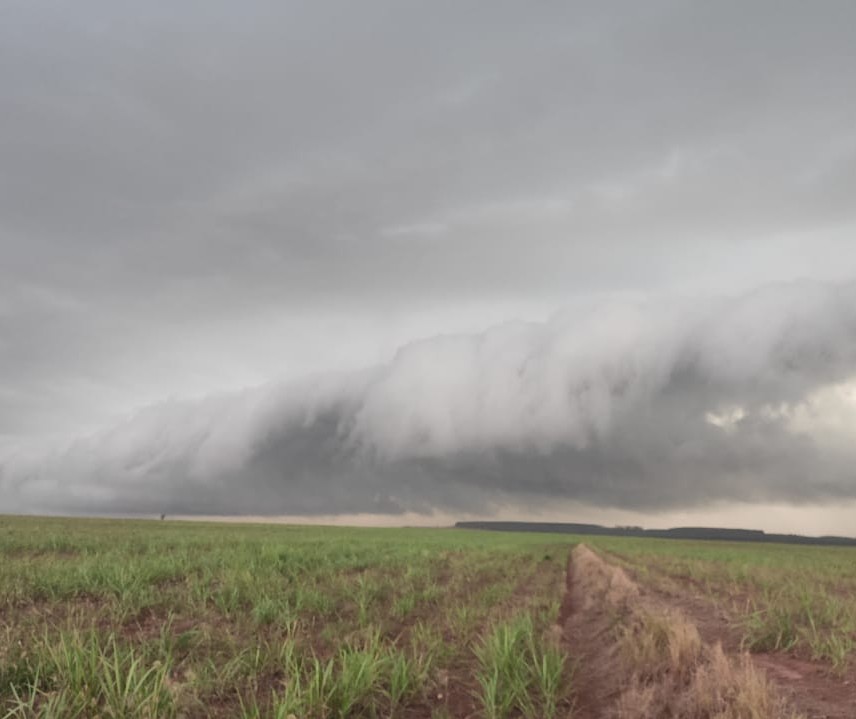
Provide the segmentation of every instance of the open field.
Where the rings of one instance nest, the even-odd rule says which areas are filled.
[[[538,717],[568,715],[573,666],[551,630],[559,615],[570,543],[567,537],[414,529],[365,529],[6,517],[0,525],[0,717],[291,717]]]
[[[0,719],[94,717],[138,719],[214,717],[331,719],[349,717],[528,719],[556,717],[642,719],[678,716],[690,719],[770,719],[856,716],[856,682],[853,677],[856,549],[599,537],[535,534],[438,529],[380,529],[114,520],[84,520],[0,517]]]

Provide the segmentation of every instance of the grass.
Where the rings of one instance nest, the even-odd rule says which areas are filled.
[[[755,543],[736,543],[597,537],[590,543],[627,567],[643,582],[658,584],[669,590],[684,591],[688,588],[707,597],[729,615],[742,637],[744,647],[753,652],[792,652],[809,659],[825,663],[839,673],[850,667],[856,651],[856,548],[803,546]]]
[[[1,517],[0,534],[0,718],[100,716],[133,719],[164,717],[432,717],[478,715],[489,717],[549,717],[570,711],[571,668],[558,648],[544,638],[558,615],[570,538],[557,536],[414,529],[371,529]]]
[[[0,719],[91,717],[134,719],[215,717],[340,719],[345,717],[530,719],[572,715],[574,663],[550,631],[559,614],[568,551],[579,538],[561,535],[415,529],[377,529],[0,517]],[[640,581],[670,590],[700,592],[728,613],[748,650],[793,652],[841,671],[852,665],[856,635],[856,551],[850,549],[599,537],[584,540],[631,571]],[[664,676],[681,683],[677,695],[687,716],[733,716],[752,715],[748,709],[768,701],[768,688],[751,666],[728,663],[673,617],[639,614],[634,624],[615,628],[622,656],[641,683],[627,697],[626,716],[645,716],[645,702],[656,702],[651,687]]]
[[[480,688],[478,696],[487,719],[502,719],[506,717],[522,715],[528,719],[551,719],[555,716],[559,705],[567,695],[564,651],[538,637],[531,614],[520,614],[511,621],[499,625],[483,638],[476,651],[480,669],[477,676]]]

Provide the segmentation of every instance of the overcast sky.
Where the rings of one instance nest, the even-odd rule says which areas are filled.
[[[856,507],[856,283],[856,4],[849,2],[402,2],[151,2],[6,0],[0,4],[0,511],[332,515],[547,515],[674,517],[676,512],[723,523],[729,506],[758,508],[756,526],[780,527],[761,510],[778,507],[798,529],[830,528],[831,505]]]

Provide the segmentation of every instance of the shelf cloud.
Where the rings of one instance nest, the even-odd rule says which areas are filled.
[[[416,516],[559,510],[560,500],[628,512],[707,507],[715,499],[754,507],[856,500],[853,484],[853,324],[856,212],[856,3],[791,0],[521,3],[517,0],[391,0],[146,2],[9,0],[0,11],[0,512],[60,512]]]
[[[838,401],[840,411],[856,412],[847,384],[856,376],[856,286],[804,282],[769,286],[733,298],[609,303],[583,314],[559,313],[545,323],[505,323],[476,334],[440,336],[405,345],[390,362],[364,370],[150,406],[111,428],[45,454],[5,458],[0,482],[6,506],[53,511],[288,514],[383,513],[487,510],[511,501],[542,508],[557,500],[628,509],[691,507],[712,500],[818,502],[856,498],[856,453],[852,426],[812,428],[812,403]]]

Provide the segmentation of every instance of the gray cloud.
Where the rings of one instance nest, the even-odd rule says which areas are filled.
[[[628,509],[693,506],[711,500],[819,502],[856,497],[853,445],[799,423],[820,392],[856,378],[856,285],[797,284],[771,286],[736,298],[689,302],[608,304],[586,315],[561,313],[546,323],[507,323],[478,334],[436,337],[402,347],[390,363],[360,372],[152,406],[116,426],[48,455],[8,458],[2,466],[0,486],[12,509],[208,513],[299,514],[452,510],[477,511],[514,501],[537,508],[559,499]]]
[[[48,504],[54,480],[69,490],[56,493],[56,506],[153,506],[146,487],[173,486],[171,506],[226,510],[215,487],[246,483],[272,506],[302,511],[480,505],[488,488],[526,503],[566,486],[563,462],[589,467],[592,501],[607,501],[611,477],[637,475],[636,485],[614,481],[622,497],[684,496],[685,473],[650,460],[660,443],[644,431],[619,431],[638,409],[609,415],[610,441],[553,444],[545,416],[519,405],[526,392],[506,398],[519,427],[456,405],[463,416],[447,419],[462,446],[446,446],[436,416],[422,417],[437,433],[415,441],[408,413],[394,402],[394,382],[420,376],[412,392],[458,377],[461,392],[469,391],[465,373],[502,359],[482,356],[478,339],[447,339],[390,354],[413,337],[469,333],[499,323],[487,336],[560,364],[561,352],[537,344],[564,336],[609,340],[577,320],[629,300],[656,305],[679,293],[702,314],[706,296],[736,295],[769,283],[807,279],[825,284],[851,281],[856,255],[856,94],[855,4],[848,2],[650,2],[521,4],[517,2],[252,2],[127,3],[10,0],[0,6],[0,439],[5,482],[19,510]],[[675,453],[716,488],[731,480],[742,494],[770,495],[774,466],[787,476],[819,463],[823,474],[836,472],[838,448],[789,442],[783,419],[741,420],[744,442],[730,454],[730,480],[716,473],[711,447],[732,437],[702,418],[740,383],[709,386],[708,370],[684,360],[649,399],[665,427],[705,438],[697,457],[691,441]],[[150,438],[176,414],[203,423],[218,403],[247,412],[270,442],[251,430],[252,455],[217,470],[212,458],[197,483],[193,440],[177,427],[162,434],[182,438],[165,459]],[[32,482],[22,483],[21,456],[54,438],[85,434],[117,425],[116,443],[140,432],[141,460],[128,457],[91,439],[61,458],[77,468],[66,482],[40,458]],[[599,321],[654,336],[672,310],[645,310],[639,327],[626,309]],[[331,383],[325,401],[292,383],[312,371],[345,372],[378,367]],[[803,392],[796,385],[767,387],[761,366],[734,404]],[[315,494],[285,491],[274,469],[287,455],[295,460]],[[551,408],[552,375],[525,386]],[[513,318],[538,321],[562,305],[570,309],[546,324],[501,324]],[[569,414],[562,432],[599,433]],[[157,407],[122,425],[125,412],[147,404]],[[436,375],[410,364],[437,355]],[[149,477],[146,483],[109,481],[136,472]],[[681,344],[709,357],[702,337]],[[801,483],[782,481],[784,496],[796,497]],[[426,395],[419,411],[443,413]],[[293,429],[311,409],[320,419]],[[268,383],[237,398],[227,392]],[[829,477],[830,497],[846,485]],[[337,447],[326,460],[318,447]]]

